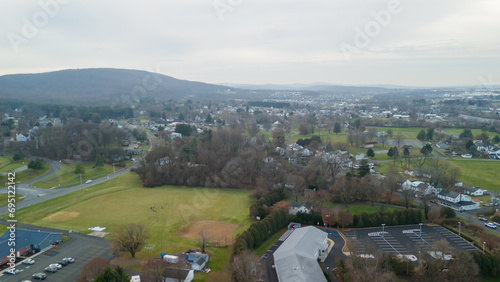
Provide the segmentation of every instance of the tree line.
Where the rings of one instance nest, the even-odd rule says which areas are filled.
[[[263,243],[270,238],[270,236],[274,234],[281,229],[287,226],[289,222],[287,213],[281,209],[277,209],[270,213],[265,219],[256,222],[251,225],[247,230],[242,233],[237,237],[233,246],[233,255],[237,255],[240,254],[246,250],[252,250],[259,247]]]

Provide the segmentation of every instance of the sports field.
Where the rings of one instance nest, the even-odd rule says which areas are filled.
[[[233,235],[247,229],[251,223],[248,213],[251,201],[249,197],[250,191],[245,190],[162,186],[154,188],[143,188],[138,177],[130,172],[122,176],[104,183],[31,207],[17,211],[18,220],[25,223],[90,233],[87,228],[95,226],[103,226],[109,231],[131,222],[142,222],[151,228],[152,237],[146,242],[150,246],[137,254],[137,258],[142,259],[156,256],[164,252],[172,254],[185,251],[190,248],[196,248],[194,241],[200,230],[208,232],[208,237],[221,245],[230,244]],[[209,265],[215,271],[222,269],[228,263],[230,248],[211,249],[214,255]]]

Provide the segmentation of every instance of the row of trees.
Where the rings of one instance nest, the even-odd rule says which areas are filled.
[[[416,224],[422,222],[422,212],[417,209],[397,209],[393,211],[381,212],[377,212],[369,214],[368,213],[354,214],[352,220],[352,227],[360,228],[367,227],[372,227],[381,226],[382,223],[388,226],[397,225],[401,225]]]
[[[274,205],[276,203],[284,199],[286,195],[283,187],[281,187],[268,194],[264,195],[253,204],[250,207],[250,215],[253,217],[259,217],[262,219],[266,217],[268,213],[269,208],[268,210],[266,207],[270,207]]]
[[[249,229],[240,234],[236,239],[233,246],[233,255],[237,255],[240,254],[246,250],[250,250],[254,249],[258,247],[264,242],[269,239],[271,235],[275,233],[281,229],[287,226],[288,222],[289,222],[287,213],[281,209],[277,209],[272,212],[264,219],[260,221],[253,223],[249,228]]]

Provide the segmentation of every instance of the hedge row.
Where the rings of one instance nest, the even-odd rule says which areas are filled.
[[[395,210],[391,212],[377,212],[369,214],[365,212],[361,214],[353,215],[353,222],[350,227],[360,228],[367,227],[376,227],[385,224],[386,226],[399,225],[416,224],[422,222],[422,211],[415,209],[402,209],[398,210]]]
[[[300,212],[298,212],[294,218],[291,221],[295,222],[300,223],[303,225],[317,225],[322,226],[324,225],[322,215],[318,213],[314,213],[308,214]]]
[[[257,248],[263,243],[272,235],[281,229],[287,226],[288,222],[288,215],[282,210],[275,210],[269,214],[266,218],[260,221],[254,223],[244,232],[237,237],[233,246],[233,255],[241,254],[244,250]]]
[[[492,255],[487,253],[483,254],[482,252],[472,252],[474,259],[478,265],[480,270],[480,274],[483,276],[487,277],[500,278],[500,256],[496,255]]]
[[[254,204],[250,206],[250,215],[254,217],[259,216],[262,220],[266,215],[266,213],[264,209],[264,204],[268,207],[272,206],[276,203],[284,199],[285,195],[284,189],[285,188],[281,187],[262,197],[258,200]]]

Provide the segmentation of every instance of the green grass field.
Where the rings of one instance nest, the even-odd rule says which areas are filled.
[[[50,165],[46,164],[45,163],[45,168],[41,170],[37,170],[29,169],[19,172],[16,173],[16,179],[15,177],[16,183],[20,182],[22,183],[35,178],[43,175],[50,171]]]
[[[491,191],[500,192],[500,188],[498,178],[498,173],[500,170],[500,161],[486,161],[464,160],[450,160],[449,162],[455,166],[459,167],[461,172],[461,176],[460,180],[467,185],[478,187]]]
[[[137,258],[142,259],[157,256],[163,251],[171,254],[181,252],[191,248],[195,248],[194,239],[181,236],[182,232],[199,221],[217,221],[236,224],[237,228],[233,236],[247,229],[251,223],[248,213],[251,202],[249,190],[178,187],[165,186],[153,188],[143,188],[140,181],[136,175],[129,173],[115,179],[34,206],[17,211],[16,215],[20,221],[36,225],[72,230],[88,233],[88,228],[94,226],[105,226],[109,232],[130,222],[141,222],[149,226],[152,236],[147,243],[156,246],[152,249],[144,249],[137,254]],[[228,264],[230,253],[230,248],[210,248],[212,255],[208,265],[216,272],[222,270]],[[150,207],[155,204],[157,212],[151,212]],[[53,215],[51,220],[46,217]]]
[[[0,207],[3,207],[7,205],[8,203],[8,194],[4,193],[6,194],[1,193],[3,194],[0,194]],[[16,201],[14,202],[18,203],[24,199],[25,197],[20,194],[16,194],[15,197]]]
[[[18,168],[23,166],[28,163],[28,160],[26,159],[21,160],[13,162],[12,156],[0,156],[0,173],[10,172]]]
[[[465,129],[450,128],[449,129],[445,129],[445,131],[454,135],[458,137],[464,130]],[[480,129],[471,129],[471,131],[474,137],[475,136],[481,134],[483,131]],[[494,135],[494,133],[488,132],[486,131],[487,134],[491,137],[495,136]]]
[[[73,163],[66,166],[61,166],[61,170],[53,176],[47,179],[44,179],[33,184],[35,186],[41,188],[48,188],[57,187],[60,185],[64,187],[65,186],[78,184],[80,181],[80,176],[73,173],[76,169],[77,163]],[[85,172],[82,176],[82,181],[84,182],[89,179],[93,179],[112,173],[113,169],[112,165],[107,165],[93,169],[94,163],[90,162],[82,163],[84,168]]]

